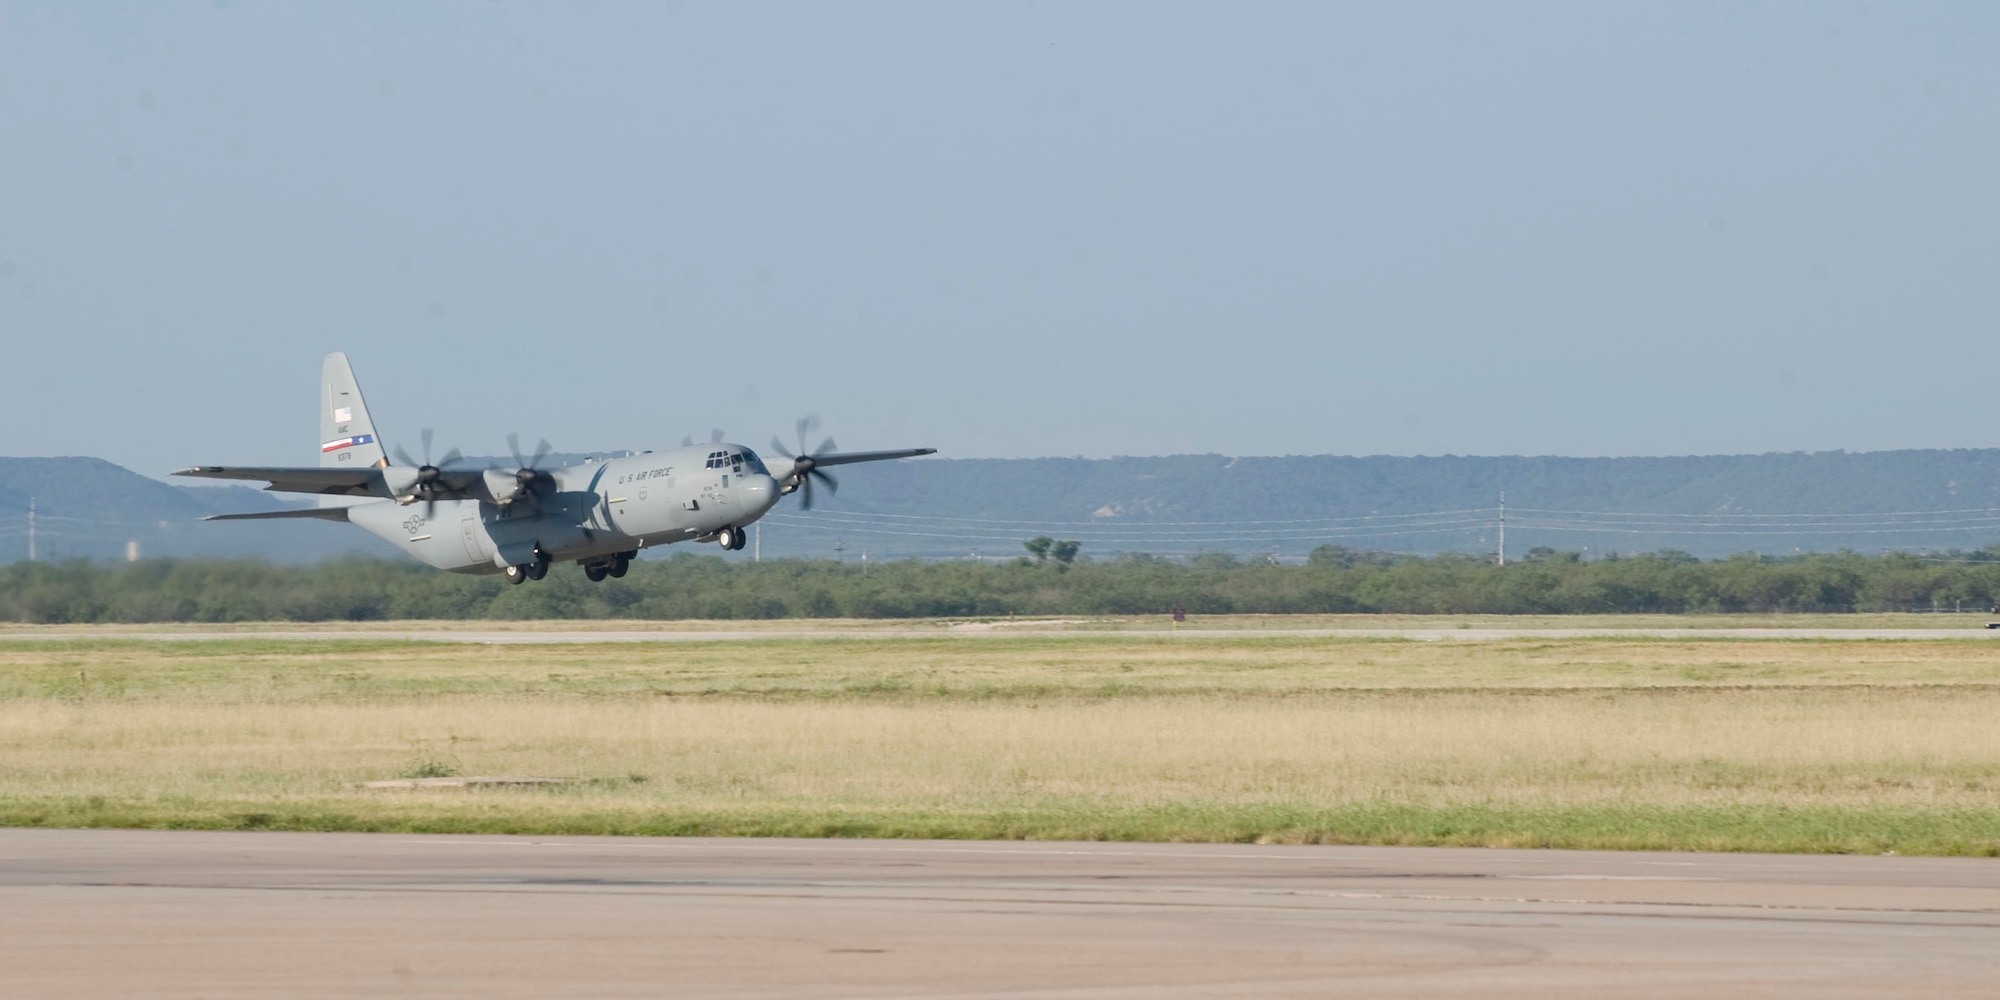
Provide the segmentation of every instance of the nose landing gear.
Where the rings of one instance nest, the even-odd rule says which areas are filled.
[[[741,528],[731,525],[717,530],[713,537],[720,548],[727,550],[740,550],[744,548],[747,540],[747,533]]]

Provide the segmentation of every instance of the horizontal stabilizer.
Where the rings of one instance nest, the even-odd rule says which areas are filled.
[[[391,495],[384,484],[381,468],[341,468],[231,467],[205,466],[179,470],[171,474],[178,476],[217,479],[261,481],[268,482],[267,490],[286,492],[386,497]]]
[[[200,519],[206,521],[289,519],[317,519],[341,522],[348,522],[348,507],[319,507],[317,508],[294,509],[264,512],[211,515]]]

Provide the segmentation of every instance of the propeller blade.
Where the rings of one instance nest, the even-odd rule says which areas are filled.
[[[429,465],[434,435],[434,429],[430,427],[422,427],[420,433],[420,437],[425,466]]]
[[[694,447],[695,442],[691,434],[683,436],[682,445],[684,447]]]
[[[829,436],[823,440],[821,444],[811,455],[816,456],[832,452],[837,451],[837,446],[834,440]]]
[[[439,469],[445,467],[462,460],[463,456],[459,449],[454,447],[445,454],[438,464]]]
[[[541,462],[552,452],[552,445],[545,437],[537,442],[536,449],[532,457],[524,458],[521,453],[518,433],[510,432],[507,437],[510,452],[517,468],[539,471]]]
[[[416,467],[420,465],[399,445],[391,451],[399,465]]]
[[[808,415],[798,419],[795,424],[799,445],[799,452],[802,454],[806,453],[808,435],[819,427],[820,421],[816,415]]]
[[[792,459],[796,457],[793,453],[782,444],[778,438],[774,436],[771,441],[771,448],[773,452],[787,459]]]
[[[723,442],[726,433],[721,428],[712,428],[709,443],[714,444],[719,444]]]
[[[807,475],[801,479],[800,491],[802,495],[801,504],[801,509],[807,511],[812,510],[813,490],[812,475]]]
[[[828,473],[815,467],[809,473],[809,478],[816,478],[823,482],[829,492],[837,492],[838,486],[838,480]]]

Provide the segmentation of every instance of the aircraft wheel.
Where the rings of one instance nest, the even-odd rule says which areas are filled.
[[[733,529],[734,540],[730,548],[734,550],[741,550],[745,547],[748,540],[748,533],[745,529]]]
[[[549,567],[549,562],[546,557],[540,557],[525,566],[526,575],[531,579],[540,580],[544,578]]]
[[[630,556],[626,553],[619,553],[608,571],[610,576],[616,578],[621,578],[625,576],[629,568],[630,562]]]
[[[602,582],[608,574],[610,567],[604,564],[585,564],[584,571],[587,579],[591,582]]]
[[[716,532],[716,540],[720,549],[729,550],[740,548],[740,542],[741,532],[732,526],[725,526]]]
[[[527,570],[522,566],[510,565],[504,569],[504,575],[508,583],[512,585],[518,585],[528,578]]]

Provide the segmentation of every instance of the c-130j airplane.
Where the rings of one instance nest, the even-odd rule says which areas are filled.
[[[434,465],[429,462],[429,431],[424,434],[425,460],[419,464],[398,448],[392,465],[377,435],[346,356],[335,352],[324,359],[320,400],[321,464],[309,468],[196,466],[173,475],[218,479],[265,481],[271,491],[319,494],[319,507],[209,517],[204,520],[313,518],[354,523],[436,568],[471,574],[503,572],[510,584],[543,577],[554,562],[578,562],[591,581],[624,576],[638,549],[692,539],[740,551],[747,528],[771,509],[783,495],[802,490],[804,507],[810,509],[815,479],[831,491],[838,486],[825,467],[933,454],[933,448],[840,453],[829,438],[811,453],[804,448],[811,421],[799,421],[799,454],[793,454],[774,438],[773,449],[791,464],[772,470],[748,447],[715,441],[549,469],[539,467],[550,448],[544,440],[530,459],[520,457],[517,437],[509,435],[515,467],[454,468],[462,458],[455,448]],[[339,497],[372,498],[342,506]]]

